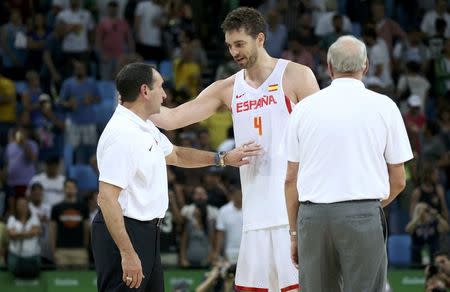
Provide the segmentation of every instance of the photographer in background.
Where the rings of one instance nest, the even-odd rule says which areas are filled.
[[[450,288],[450,257],[448,253],[443,251],[440,251],[434,254],[433,263],[426,267],[425,271],[427,282],[428,283],[429,278],[430,282],[442,282],[446,288]],[[430,279],[436,278],[436,281]]]
[[[416,205],[414,211],[412,220],[406,225],[406,231],[412,236],[412,248],[411,248],[413,264],[425,264],[421,256],[421,253],[424,248],[428,248],[428,254],[432,255],[440,249],[440,235],[449,231],[449,226],[446,220],[440,215],[436,209],[430,207],[427,203],[421,202]]]
[[[229,292],[239,291],[234,288],[234,283],[236,268],[236,264],[231,264],[228,262],[218,260],[210,272],[206,273],[206,277],[204,281],[196,288],[195,292],[212,292],[214,291]]]

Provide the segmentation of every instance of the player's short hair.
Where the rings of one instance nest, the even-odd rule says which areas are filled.
[[[257,10],[253,8],[247,7],[239,7],[230,12],[226,17],[221,26],[224,33],[235,30],[245,29],[246,33],[256,39],[257,35],[260,33],[266,34],[266,30],[267,24],[262,14]]]
[[[367,58],[367,50],[365,44],[361,41],[353,36],[348,35],[340,37],[332,44],[328,50],[327,58],[327,62],[331,65],[334,71],[344,73],[352,73],[362,71],[365,69]]]
[[[152,88],[154,80],[153,75],[153,71],[154,67],[148,64],[142,63],[132,63],[125,66],[121,69],[117,75],[116,80],[116,86],[119,93],[121,97],[122,102],[132,102],[136,100],[139,94],[141,86],[144,84]]]

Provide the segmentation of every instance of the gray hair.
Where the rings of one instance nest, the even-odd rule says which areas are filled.
[[[346,35],[340,37],[329,47],[327,55],[327,61],[336,72],[345,73],[353,73],[365,70],[366,65],[367,57],[367,52],[365,44],[361,41],[355,37],[350,35]]]

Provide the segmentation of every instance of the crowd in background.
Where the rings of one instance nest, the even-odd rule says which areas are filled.
[[[45,267],[87,267],[93,262],[89,252],[89,225],[97,209],[95,149],[98,137],[117,104],[114,83],[115,74],[127,63],[138,61],[154,64],[164,77],[167,96],[165,106],[174,107],[194,97],[206,86],[218,79],[226,78],[239,70],[224,46],[220,23],[229,11],[239,6],[254,6],[265,15],[268,23],[265,46],[271,56],[285,58],[311,67],[322,89],[330,83],[326,61],[327,48],[341,35],[352,34],[363,39],[367,46],[370,65],[364,81],[367,87],[390,96],[398,105],[403,115],[415,156],[407,165],[407,188],[386,211],[390,234],[410,234],[411,266],[421,266],[433,262],[435,252],[449,250],[450,153],[450,1],[388,0],[303,0],[258,1],[110,0],[6,0],[0,2],[0,154],[0,260],[0,264],[32,274],[39,262]],[[168,167],[170,206],[161,228],[163,261],[167,265],[187,267],[208,267],[224,258],[230,263],[236,263],[242,227],[241,196],[237,169],[211,168],[187,171]],[[228,151],[234,146],[231,116],[225,109],[204,122],[179,130],[164,133],[176,144],[206,150]],[[445,284],[450,286],[450,270]]]

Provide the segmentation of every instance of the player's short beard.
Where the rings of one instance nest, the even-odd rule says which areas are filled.
[[[252,52],[248,58],[248,62],[242,65],[241,67],[242,69],[246,69],[250,68],[256,63],[257,59],[258,53],[256,49],[256,47]]]

